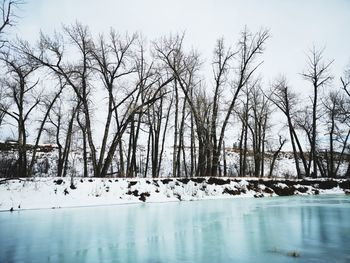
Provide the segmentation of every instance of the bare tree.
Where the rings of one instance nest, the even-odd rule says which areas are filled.
[[[343,132],[347,135],[343,136],[339,136],[338,141],[339,139],[343,146],[341,151],[341,155],[342,155],[347,151],[349,152],[348,140],[350,135],[350,128],[349,130],[350,124],[350,94],[349,90],[350,84],[350,66],[349,66],[344,70],[344,75],[340,78],[341,84],[341,89],[345,92],[346,96],[341,106],[341,113],[342,117],[341,122],[345,124],[347,127],[348,132]],[[350,162],[349,153],[347,156],[348,167],[346,173],[346,177],[349,178],[350,176]],[[337,171],[339,167],[339,165],[338,164]]]
[[[196,175],[199,176],[209,176],[211,171],[212,146],[210,139],[210,119],[212,108],[211,100],[207,95],[204,88],[200,88],[194,97],[193,104],[195,108],[197,118],[196,125],[197,129],[198,151],[198,169]]]
[[[169,123],[170,112],[173,102],[173,97],[169,98],[167,104],[167,97],[163,95],[160,99],[149,107],[148,106],[147,119],[147,124],[149,127],[149,143],[150,149],[148,149],[151,160],[152,177],[159,177],[160,175],[161,166],[164,149],[165,138]],[[162,92],[166,92],[165,88]]]
[[[327,177],[336,178],[339,167],[342,160],[344,147],[343,143],[347,145],[347,138],[339,145],[339,141],[342,139],[344,131],[341,128],[341,122],[345,119],[342,111],[344,103],[345,103],[344,98],[338,91],[331,91],[328,95],[326,100],[323,101],[323,105],[325,110],[325,115],[324,115],[327,126],[327,132],[329,136],[329,150],[326,150],[324,154],[325,154]],[[337,147],[338,144],[340,147]]]
[[[84,115],[84,122],[86,126],[86,135],[90,149],[94,169],[96,166],[96,149],[92,138],[92,134],[90,106],[90,99],[89,101],[90,92],[89,77],[91,73],[90,69],[92,57],[91,52],[92,43],[88,29],[88,28],[78,23],[70,27],[64,27],[64,32],[70,42],[80,58],[75,64],[69,62],[65,56],[65,46],[64,37],[60,34],[56,33],[53,38],[42,34],[40,40],[37,50],[33,49],[29,44],[23,41],[21,43],[21,50],[35,63],[48,69],[58,78],[62,79],[66,84],[68,86],[72,88],[77,98],[81,103],[81,108]]]
[[[36,107],[40,103],[39,94],[35,94],[35,88],[38,84],[38,80],[33,82],[32,77],[33,73],[37,68],[37,67],[17,54],[13,54],[9,52],[3,52],[0,56],[0,60],[5,64],[7,72],[6,73],[6,78],[1,79],[2,85],[6,87],[7,93],[7,98],[10,100],[13,107],[1,107],[0,110],[16,122],[17,130],[18,154],[18,176],[25,177],[28,175],[27,162],[27,129],[26,125],[31,114]]]
[[[2,49],[7,41],[3,36],[5,32],[6,28],[13,26],[16,22],[16,18],[17,18],[16,14],[13,11],[25,2],[21,0],[2,0],[0,4],[0,14],[1,18],[0,23],[0,49]]]
[[[117,121],[117,127],[119,130],[118,111],[116,98],[117,94],[117,85],[119,80],[137,71],[135,65],[131,60],[133,59],[133,46],[138,36],[136,35],[122,37],[113,30],[111,30],[109,37],[109,41],[106,41],[103,36],[100,36],[98,43],[93,48],[92,53],[94,60],[94,69],[97,71],[101,78],[108,97],[107,116],[105,123],[100,152],[97,164],[97,171],[102,169],[103,162],[107,151],[108,142],[110,138],[110,132],[113,115]],[[143,48],[141,45],[141,64],[143,57]],[[132,96],[136,89],[131,94],[127,94],[127,96]]]
[[[2,82],[0,85],[0,128],[2,124],[5,116],[6,116],[6,112],[7,112],[10,106],[9,100],[8,102],[7,99],[7,94],[6,87],[5,87]]]
[[[306,172],[306,176],[309,176],[308,171],[309,171],[305,155],[295,128],[295,118],[298,113],[296,107],[298,100],[296,94],[292,92],[289,86],[285,77],[281,75],[275,82],[272,86],[270,99],[275,106],[284,114],[287,120],[287,125],[289,133],[290,142],[291,142],[296,169],[298,178],[302,178],[302,172],[300,168],[299,162],[299,158],[301,159],[304,168],[304,172]]]
[[[237,54],[238,58],[237,75],[236,79],[231,86],[232,91],[233,95],[228,104],[229,105],[224,117],[223,123],[219,129],[220,130],[218,140],[218,149],[221,149],[224,139],[226,128],[237,102],[237,100],[241,90],[251,78],[262,62],[255,64],[257,57],[262,53],[264,49],[265,43],[269,37],[269,32],[266,30],[262,30],[255,34],[253,34],[245,28],[241,33],[241,37],[238,43],[238,50]],[[215,176],[217,175],[217,170],[216,168],[218,164],[221,150],[217,151],[214,151],[212,162],[212,175]]]
[[[251,108],[250,119],[247,124],[252,136],[253,153],[254,163],[254,177],[263,177],[264,173],[264,167],[266,135],[268,128],[268,120],[271,114],[270,101],[262,93],[259,81],[254,82],[251,89]]]
[[[193,91],[199,82],[196,75],[199,69],[200,63],[199,57],[197,53],[192,51],[186,55],[183,49],[183,41],[184,35],[178,35],[167,38],[164,38],[154,44],[156,53],[157,53],[159,58],[165,64],[169,71],[174,77],[179,88],[183,93],[193,115],[193,119],[196,125],[196,129],[198,144],[198,166],[199,170],[195,173],[200,176],[207,175],[206,167],[205,142],[207,131],[206,123],[203,123],[202,117],[198,111],[199,104],[196,104],[192,97]],[[177,96],[175,103],[177,105],[177,100]],[[174,152],[176,149],[174,144],[174,146]]]
[[[121,89],[118,94],[113,94],[114,87],[113,83],[117,78],[130,73],[130,68],[124,68],[124,62],[123,57],[128,48],[131,44],[129,40],[125,43],[118,40],[116,35],[112,33],[110,43],[107,48],[103,43],[96,47],[90,36],[88,29],[80,24],[69,27],[65,27],[64,31],[69,41],[77,51],[81,58],[74,64],[69,62],[65,54],[64,43],[64,37],[58,34],[52,38],[42,35],[38,50],[32,49],[29,44],[22,42],[22,50],[35,62],[47,68],[52,72],[64,80],[67,86],[71,87],[80,103],[80,108],[83,115],[83,119],[80,118],[83,129],[86,133],[87,143],[89,147],[94,176],[99,177],[107,175],[116,149],[120,142],[125,131],[135,115],[139,113],[148,105],[153,103],[158,99],[160,90],[173,80],[171,77],[166,79],[159,74],[154,74],[152,63],[148,66],[150,74],[136,81],[135,86]],[[106,89],[109,100],[108,109],[110,117],[113,112],[116,123],[116,132],[110,137],[108,149],[101,152],[99,157],[93,138],[93,131],[91,117],[91,90],[94,86],[91,80],[93,69],[100,73]],[[109,124],[109,119],[107,118],[105,129],[105,135],[108,136]],[[106,146],[107,140],[103,138],[102,149]],[[115,100],[118,95],[119,101]]]
[[[250,103],[251,99],[250,98],[250,94],[251,94],[247,84],[244,90],[243,91],[243,95],[241,101],[241,107],[237,107],[235,110],[236,115],[239,119],[242,125],[241,132],[239,138],[239,143],[238,147],[239,151],[239,176],[243,177],[247,175],[247,166],[248,144],[248,126],[249,114],[251,106]]]
[[[48,117],[48,126],[52,126],[52,128],[48,127],[44,130],[53,134],[55,139],[55,142],[58,148],[57,173],[57,177],[66,177],[69,165],[69,156],[72,150],[72,141],[77,129],[74,126],[78,109],[79,109],[79,103],[65,99],[60,96],[55,103],[52,108]],[[64,105],[66,105],[67,111],[64,106]]]
[[[0,28],[0,50],[2,50],[6,42],[6,40],[3,35],[5,34],[5,30],[6,28],[15,24],[15,20],[16,16],[14,13],[14,9],[18,7],[19,5],[23,3],[22,1],[18,0],[2,0],[0,4],[0,13],[1,17]],[[6,104],[5,95],[5,89],[1,84],[0,89],[0,108],[3,110],[0,110],[0,127],[5,116],[5,112],[6,112],[10,105]]]
[[[64,86],[60,82],[59,85],[58,89],[55,93],[45,96],[42,99],[42,104],[44,105],[43,110],[43,116],[39,121],[40,124],[37,130],[37,134],[35,140],[34,145],[31,156],[31,160],[30,162],[28,171],[31,173],[36,162],[36,156],[39,144],[40,143],[43,132],[45,130],[45,126],[48,121],[50,113],[56,102],[59,98],[63,90]]]
[[[276,161],[283,147],[287,141],[287,139],[283,138],[280,134],[279,136],[279,143],[278,148],[274,151],[273,152],[272,158],[270,166],[269,177],[270,179],[273,175],[273,169],[274,171]]]
[[[211,119],[211,124],[210,131],[211,129],[210,139],[213,147],[212,152],[213,160],[212,158],[211,172],[213,176],[217,176],[219,158],[220,156],[220,149],[219,144],[223,145],[222,139],[218,141],[217,131],[219,106],[221,104],[223,89],[227,88],[228,76],[232,67],[231,63],[238,51],[236,52],[232,51],[230,48],[226,49],[223,37],[217,41],[216,46],[214,50],[214,58],[212,63],[213,67],[213,72],[215,84],[214,88],[213,107]]]
[[[317,113],[319,100],[319,89],[328,84],[332,78],[329,72],[331,65],[334,61],[326,62],[323,61],[323,50],[317,50],[314,46],[307,58],[307,69],[302,75],[305,79],[311,83],[313,87],[312,108],[312,120],[310,148],[310,160],[313,165],[313,177],[317,178],[317,121],[319,117]]]
[[[246,28],[242,33],[236,52],[232,52],[230,49],[226,50],[222,39],[218,41],[214,54],[214,62],[213,67],[215,83],[214,92],[214,99],[209,99],[205,108],[212,107],[208,112],[209,116],[204,118],[198,110],[198,105],[205,105],[201,103],[196,106],[195,100],[191,97],[191,93],[196,85],[195,79],[195,75],[200,65],[198,55],[193,52],[186,54],[182,47],[183,36],[177,36],[162,40],[156,47],[160,57],[169,68],[174,75],[179,86],[185,96],[193,115],[196,126],[198,145],[198,165],[200,170],[199,175],[203,176],[208,175],[216,176],[227,125],[231,116],[241,89],[251,77],[261,63],[254,65],[257,56],[262,53],[265,42],[268,37],[268,31],[263,30],[253,35]],[[218,127],[218,121],[219,101],[222,90],[227,83],[227,77],[228,71],[231,67],[230,62],[235,56],[238,58],[237,73],[236,78],[230,86],[233,96],[228,102],[228,107],[223,118],[221,127]],[[216,133],[217,129],[219,132],[218,136]]]
[[[165,74],[161,73],[161,68],[156,65],[152,61],[148,63],[144,55],[143,49],[141,44],[139,54],[135,59],[137,77],[136,81],[130,90],[126,92],[119,102],[115,102],[113,109],[115,113],[115,117],[117,120],[117,131],[111,139],[111,143],[102,167],[101,174],[103,176],[107,175],[107,170],[110,166],[113,157],[117,147],[120,143],[123,135],[128,126],[135,120],[136,116],[138,116],[138,123],[140,123],[142,114],[147,111],[147,107],[149,107],[157,101],[161,99],[166,93],[163,91],[166,87],[174,78]],[[137,142],[133,141],[133,146],[137,147]],[[137,133],[133,139],[137,139],[138,135]],[[122,105],[124,107],[122,112],[120,112]],[[136,131],[138,133],[139,126]]]

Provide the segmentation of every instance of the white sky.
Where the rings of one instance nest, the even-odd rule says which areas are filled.
[[[305,54],[314,44],[318,47],[326,47],[325,58],[334,59],[333,72],[337,79],[350,60],[350,1],[346,0],[224,0],[122,0],[28,0],[21,10],[19,23],[16,30],[18,36],[31,41],[36,41],[40,30],[49,33],[60,28],[61,24],[70,24],[78,21],[89,26],[94,33],[107,32],[111,26],[120,32],[142,32],[147,38],[151,40],[172,32],[179,32],[186,31],[186,43],[199,50],[205,60],[209,63],[211,59],[213,49],[216,39],[222,36],[230,43],[234,43],[243,27],[247,25],[249,29],[256,31],[262,27],[270,29],[272,37],[269,39],[264,57],[263,73],[265,82],[269,83],[274,77],[280,73],[286,74],[291,85],[301,93],[307,85],[298,74],[302,72],[305,66]]]
[[[311,90],[309,84],[302,80],[300,74],[305,67],[306,53],[314,44],[318,47],[325,47],[325,58],[330,59],[335,59],[332,69],[336,80],[340,77],[345,67],[350,61],[350,0],[180,0],[48,0],[27,0],[26,4],[20,10],[17,28],[11,30],[12,34],[33,42],[37,40],[41,29],[46,33],[51,33],[56,29],[60,29],[62,24],[70,24],[78,21],[89,26],[94,34],[108,32],[111,27],[122,33],[139,31],[150,40],[172,33],[186,31],[186,44],[195,48],[202,54],[202,58],[210,66],[213,48],[216,40],[223,36],[228,43],[235,43],[241,30],[246,26],[252,31],[256,31],[262,28],[269,28],[272,36],[267,43],[267,48],[263,58],[262,72],[266,86],[280,73],[285,74],[289,80],[289,84],[305,98]]]

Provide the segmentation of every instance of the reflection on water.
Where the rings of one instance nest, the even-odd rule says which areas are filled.
[[[0,262],[153,262],[211,262],[350,262],[350,198],[345,196],[323,196],[321,197],[304,197],[220,200],[153,204],[126,205],[86,208],[26,211],[10,213],[0,213]],[[297,251],[300,257],[293,258],[286,254]]]

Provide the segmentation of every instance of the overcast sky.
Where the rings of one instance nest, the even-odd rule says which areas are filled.
[[[300,73],[305,69],[306,53],[314,45],[321,48],[325,47],[325,60],[335,59],[332,68],[335,78],[334,85],[337,85],[337,81],[350,61],[350,0],[246,0],[123,0],[28,0],[17,13],[19,17],[17,26],[10,31],[13,36],[18,36],[32,42],[37,41],[40,30],[50,34],[56,29],[60,29],[62,24],[71,24],[78,21],[89,26],[93,34],[97,34],[109,31],[111,27],[120,32],[140,32],[150,40],[156,39],[166,34],[186,31],[186,44],[195,48],[202,54],[202,60],[206,61],[209,69],[214,45],[218,37],[224,37],[228,43],[235,43],[241,30],[246,26],[252,31],[256,31],[262,28],[270,28],[271,36],[267,43],[267,48],[263,58],[262,75],[265,88],[277,76],[282,73],[286,75],[291,86],[300,93],[302,98],[308,100],[308,93],[312,92],[311,85],[301,79]],[[209,70],[208,79],[212,77]]]
[[[48,33],[60,28],[61,24],[69,24],[79,21],[89,26],[94,33],[106,32],[112,27],[121,32],[129,32],[140,31],[150,40],[172,32],[179,32],[186,31],[186,43],[197,49],[202,55],[202,59],[210,62],[212,52],[216,39],[222,36],[230,43],[234,43],[237,39],[239,33],[246,24],[253,32],[263,27],[270,29],[272,37],[269,39],[264,57],[263,73],[266,84],[280,73],[286,74],[294,88],[303,91],[306,84],[302,82],[299,74],[304,69],[306,52],[314,45],[325,48],[325,59],[335,59],[333,66],[334,75],[338,78],[350,60],[350,1],[344,0],[178,0],[174,1],[166,0],[45,0],[28,1],[22,8],[18,25],[16,31],[19,36],[31,41],[36,40],[40,29]]]

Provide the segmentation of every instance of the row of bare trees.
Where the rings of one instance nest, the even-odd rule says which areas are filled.
[[[348,89],[349,71],[345,71],[343,76],[336,80],[331,73],[331,66],[334,61],[326,61],[323,56],[324,51],[314,48],[309,53],[307,57],[307,68],[301,75],[309,84],[312,89],[312,93],[308,99],[303,101],[290,87],[287,80],[284,76],[278,78],[272,86],[271,91],[271,102],[285,115],[296,170],[299,177],[330,177],[334,178],[343,175],[349,176],[349,123],[348,119],[349,99]]]
[[[101,35],[97,38],[93,36],[87,26],[77,23],[51,35],[41,34],[37,44],[33,45],[23,40],[9,41],[1,39],[0,61],[3,67],[0,91],[0,129],[5,130],[15,126],[13,139],[18,145],[17,167],[15,176],[25,177],[35,175],[38,156],[37,147],[43,142],[48,142],[57,146],[57,166],[53,175],[62,176],[78,173],[82,176],[160,177],[169,175],[174,177],[211,176],[273,176],[275,164],[284,146],[290,144],[298,178],[309,176],[337,177],[344,174],[344,168],[348,162],[349,150],[348,138],[350,134],[349,109],[350,94],[349,90],[350,74],[346,71],[340,81],[336,81],[331,74],[332,61],[324,62],[322,51],[314,49],[309,52],[307,67],[302,76],[312,87],[310,101],[301,100],[291,88],[285,77],[280,77],[267,87],[259,73],[263,52],[270,33],[266,29],[253,33],[246,28],[242,31],[236,44],[228,46],[222,37],[216,42],[211,63],[212,73],[203,78],[203,63],[199,54],[194,50],[185,49],[184,35],[178,34],[160,38],[148,44],[141,34],[123,35],[111,30],[108,36]],[[279,110],[285,117],[287,135],[278,134],[273,128],[275,124],[273,120],[275,108]],[[21,3],[16,1],[3,1],[4,20],[0,33],[11,23],[11,8]],[[229,152],[239,157],[233,160],[228,158]],[[166,157],[170,157],[172,165],[165,163]],[[230,167],[229,163],[234,162],[234,168]],[[33,144],[30,151],[28,145]]]
[[[257,56],[262,52],[264,43],[268,36],[266,30],[253,35],[248,30],[244,30],[235,52],[225,48],[223,39],[218,41],[214,59],[215,90],[214,101],[211,100],[199,75],[201,63],[198,55],[195,51],[186,52],[183,47],[183,36],[179,35],[167,37],[155,41],[150,49],[146,49],[146,44],[140,35],[123,36],[111,31],[108,37],[100,36],[97,40],[93,38],[87,27],[78,23],[74,25],[63,27],[62,33],[56,33],[52,36],[42,34],[37,45],[33,46],[27,42],[19,40],[6,46],[1,53],[1,60],[8,70],[4,74],[3,88],[6,92],[6,98],[2,104],[1,112],[8,117],[12,117],[16,122],[18,133],[16,140],[19,146],[19,175],[24,176],[30,175],[35,164],[36,150],[32,155],[28,164],[26,147],[28,134],[27,123],[31,120],[39,121],[39,127],[31,130],[31,137],[35,134],[35,144],[39,145],[43,132],[55,138],[55,143],[58,147],[58,176],[66,175],[73,142],[76,142],[75,150],[82,154],[83,176],[103,177],[117,173],[122,176],[134,177],[140,173],[137,157],[140,133],[148,134],[144,176],[150,168],[152,176],[159,177],[166,138],[172,125],[174,129],[173,172],[174,176],[181,176],[183,170],[187,176],[217,175],[226,129],[242,88],[252,76],[257,67],[253,63]],[[229,104],[222,122],[217,113],[224,111],[219,105]],[[221,102],[224,89],[232,93],[232,98]],[[96,130],[96,114],[105,118],[99,121],[104,124]],[[186,135],[187,126],[190,126],[190,147],[185,146],[188,142]],[[191,156],[189,168],[186,156],[189,147]],[[118,164],[115,172],[112,163],[116,160]],[[14,113],[13,101],[17,107]],[[5,108],[5,103],[11,106]],[[175,115],[173,123],[171,116]],[[100,101],[95,100],[99,95]]]

